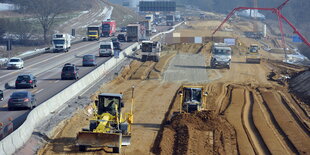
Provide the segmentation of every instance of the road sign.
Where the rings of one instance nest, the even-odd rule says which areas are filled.
[[[292,39],[292,41],[296,43],[300,43],[303,42],[299,36],[293,36]]]

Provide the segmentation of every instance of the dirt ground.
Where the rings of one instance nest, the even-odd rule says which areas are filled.
[[[98,93],[103,92],[115,93],[124,92],[125,111],[129,111],[131,87],[135,86],[134,122],[131,145],[122,148],[122,154],[192,154],[196,155],[215,154],[309,154],[310,150],[309,127],[309,104],[297,97],[291,92],[287,77],[291,77],[299,72],[310,69],[306,67],[286,64],[278,60],[283,54],[274,54],[270,57],[268,52],[263,52],[265,56],[261,64],[251,64],[245,63],[244,50],[246,43],[242,45],[234,47],[231,69],[212,69],[208,66],[210,59],[209,51],[211,43],[201,45],[185,44],[172,45],[165,48],[165,54],[158,63],[152,62],[139,62],[139,54],[132,62],[130,66],[125,66],[121,75],[108,84],[103,86]],[[162,81],[171,61],[180,54],[199,55],[205,57],[205,63],[197,67],[206,69],[208,75],[204,78],[213,80],[203,83],[198,83],[208,92],[206,110],[189,114],[183,113],[172,116],[179,108],[179,97],[177,93],[182,83],[177,81]],[[77,132],[88,125],[86,110],[82,111],[69,120],[67,124],[58,135],[55,135],[54,140],[39,151],[38,154],[81,154],[75,145],[74,140]],[[106,154],[111,152],[110,148],[97,148],[83,154]],[[95,100],[95,93],[91,99]]]

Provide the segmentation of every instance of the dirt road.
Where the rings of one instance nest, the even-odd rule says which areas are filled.
[[[140,62],[138,55],[129,66],[125,66],[122,74],[110,83],[102,87],[99,92],[105,92],[116,93],[123,92],[125,97],[125,111],[129,109],[131,86],[135,86],[134,122],[132,136],[132,145],[123,148],[122,154],[195,154],[201,155],[208,154],[309,154],[310,150],[309,127],[309,105],[291,93],[289,85],[285,76],[290,76],[300,71],[307,70],[307,67],[290,65],[274,60],[264,60],[259,64],[245,64],[244,47],[235,46],[232,60],[231,69],[209,69],[209,54],[210,44],[195,45],[185,44],[179,44],[166,47],[166,54],[158,63],[152,62]],[[82,109],[79,114],[70,119],[60,134],[56,135],[54,140],[39,151],[39,154],[79,154],[78,149],[74,144],[75,134],[88,124],[85,113]],[[191,114],[179,114],[172,117],[173,113],[179,109],[179,98],[177,94],[179,88],[183,82],[203,85],[208,93],[207,102],[207,111],[196,112]],[[83,154],[106,154],[112,150],[106,148],[97,148]]]

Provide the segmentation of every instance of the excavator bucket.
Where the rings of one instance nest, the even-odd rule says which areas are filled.
[[[122,138],[122,146],[127,146],[131,144],[131,135],[123,135]]]
[[[77,136],[77,143],[78,145],[91,146],[95,146],[102,147],[100,146],[113,147],[118,147],[120,148],[122,144],[122,134],[120,133],[97,133],[86,131],[81,131],[83,132],[79,132]]]

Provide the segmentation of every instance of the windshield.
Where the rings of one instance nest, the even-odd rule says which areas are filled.
[[[22,76],[18,76],[17,79],[18,80],[29,80],[30,78],[30,76],[26,75],[20,75]]]
[[[10,59],[10,62],[20,62],[20,59]]]
[[[231,51],[230,50],[222,49],[216,49],[216,47],[213,51],[213,54],[218,55],[231,55]]]
[[[119,98],[111,97],[100,97],[99,100],[98,110],[98,114],[103,114],[101,113],[109,112],[110,114],[114,114],[116,113],[116,109],[115,109],[119,104],[120,100]]]
[[[111,49],[111,45],[100,45],[100,49]]]
[[[109,24],[105,24],[103,25],[102,26],[102,30],[106,30],[104,31],[109,30],[110,30],[110,25]]]
[[[64,44],[65,41],[63,40],[53,40],[54,44]]]
[[[82,58],[85,59],[93,59],[95,57],[91,55],[86,55]]]
[[[74,71],[74,67],[72,66],[67,66],[63,68],[63,71]]]
[[[88,32],[88,35],[97,35],[97,32]]]
[[[199,88],[185,88],[184,92],[185,98],[184,102],[201,102],[201,89]]]
[[[26,98],[27,96],[27,92],[15,92],[10,96],[13,98]]]
[[[152,44],[150,43],[148,44],[147,42],[146,44],[142,44],[142,52],[151,52],[152,50]]]

